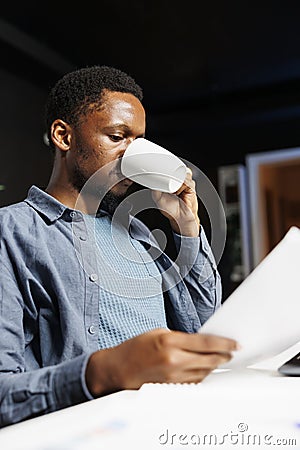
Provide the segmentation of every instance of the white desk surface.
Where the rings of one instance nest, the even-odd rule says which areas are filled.
[[[138,391],[124,391],[4,428],[0,430],[0,450],[112,450],[116,449],[131,450],[152,450],[166,448],[177,450],[183,448],[253,449],[300,449],[300,377],[282,377],[276,370],[279,365],[300,351],[300,342],[278,356],[258,365],[254,368],[242,370],[214,371],[202,383],[195,385],[176,385],[146,384]]]

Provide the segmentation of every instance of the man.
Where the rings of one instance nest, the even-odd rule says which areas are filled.
[[[1,315],[0,320],[0,409],[2,426],[60,409],[123,389],[136,389],[146,382],[199,382],[220,364],[231,358],[231,352],[238,348],[235,341],[216,336],[202,335],[196,332],[220,304],[220,278],[197,214],[197,198],[191,173],[187,174],[185,182],[175,194],[151,192],[156,205],[169,220],[181,255],[176,265],[162,252],[146,226],[127,209],[131,181],[120,176],[119,163],[130,141],[145,135],[145,113],[142,103],[142,90],[131,77],[117,69],[104,66],[97,66],[78,70],[64,76],[51,90],[46,109],[46,121],[49,143],[54,152],[53,170],[46,190],[32,186],[24,202],[2,208],[0,212],[0,255],[1,259],[0,292]],[[112,221],[118,210],[121,220]],[[115,246],[115,241],[121,243],[122,248]]]

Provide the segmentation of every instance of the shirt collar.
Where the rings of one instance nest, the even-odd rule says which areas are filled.
[[[48,194],[43,190],[34,185],[29,189],[25,202],[41,214],[46,217],[47,217],[50,222],[53,222],[60,218],[65,212],[66,210],[71,211],[70,209],[61,203],[52,196]]]
[[[71,217],[73,221],[81,220],[83,214],[79,211],[73,210],[61,203],[52,196],[48,194],[43,190],[34,185],[29,189],[27,197],[24,201],[37,211],[48,219],[51,224],[67,213],[67,217]],[[124,224],[127,224],[128,230],[133,238],[143,241],[155,247],[159,247],[148,227],[138,219],[132,215],[130,213],[132,209],[130,202],[125,201],[122,206],[121,212],[125,213],[120,216],[124,220]],[[100,217],[109,215],[105,210],[99,210],[96,216]]]
[[[28,192],[25,202],[35,209],[37,211],[48,219],[50,223],[54,222],[67,213],[67,217],[71,216],[71,219],[74,221],[80,220],[83,214],[77,210],[73,210],[69,208],[47,193],[43,190],[34,185],[32,185]],[[121,215],[123,219],[128,224],[128,216],[130,212],[131,208],[131,204],[125,200],[120,208]],[[96,217],[110,216],[111,217],[109,213],[101,209],[99,209],[96,215]]]

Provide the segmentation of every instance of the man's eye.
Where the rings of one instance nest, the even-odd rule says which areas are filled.
[[[111,135],[109,136],[112,141],[117,142],[123,139],[123,137],[118,135]]]

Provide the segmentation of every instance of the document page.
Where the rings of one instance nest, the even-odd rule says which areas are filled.
[[[221,366],[221,368],[246,367],[273,356],[281,352],[300,341],[300,229],[293,226],[276,246],[234,291],[200,329],[199,333],[210,333],[236,339],[243,348],[235,352],[231,361]]]

